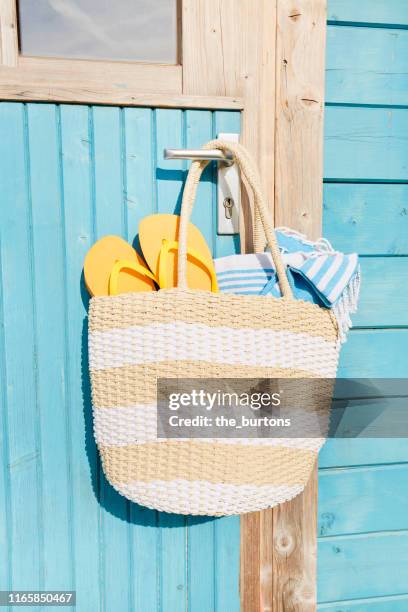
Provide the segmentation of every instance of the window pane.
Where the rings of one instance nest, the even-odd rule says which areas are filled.
[[[177,0],[19,0],[19,30],[21,51],[23,55],[92,59],[123,60],[168,63],[177,63]]]

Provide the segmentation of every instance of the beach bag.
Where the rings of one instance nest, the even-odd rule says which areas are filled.
[[[335,378],[340,344],[338,326],[332,312],[315,304],[294,299],[276,240],[270,215],[263,197],[258,174],[246,149],[239,144],[214,140],[203,147],[232,153],[246,183],[251,190],[277,272],[282,298],[218,293],[188,289],[186,283],[187,228],[200,178],[208,161],[194,161],[188,173],[183,196],[179,231],[178,286],[172,289],[91,298],[89,312],[89,359],[95,435],[105,475],[113,487],[125,497],[144,506],[173,513],[215,516],[237,514],[269,508],[294,497],[303,490],[308,480],[324,438],[200,439],[159,439],[157,435],[157,379],[162,378],[266,379],[277,378]]]

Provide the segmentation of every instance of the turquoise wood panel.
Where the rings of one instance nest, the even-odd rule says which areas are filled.
[[[42,497],[42,522],[48,526],[40,533],[43,549],[44,567],[43,571],[44,589],[64,588],[65,576],[72,585],[73,577],[69,524],[72,518],[71,503],[66,493],[70,490],[71,482],[69,471],[70,450],[67,446],[68,432],[65,406],[66,388],[63,374],[66,366],[64,321],[65,311],[65,279],[62,273],[64,252],[62,212],[61,207],[61,182],[59,174],[59,131],[57,109],[52,105],[35,105],[27,108],[28,147],[29,151],[31,215],[33,306],[36,344],[37,397],[40,432],[38,443],[41,456],[41,481],[39,485]],[[54,288],[54,296],[50,301],[49,288]]]
[[[328,26],[327,32],[326,73],[326,102],[335,103],[347,103],[393,105],[408,105],[408,72],[406,64],[406,59],[408,55],[408,30],[401,29],[344,27]]]
[[[75,574],[73,586],[78,592],[78,608],[88,606],[96,610],[100,609],[103,601],[100,580],[102,573],[102,559],[99,554],[102,512],[98,502],[100,492],[99,479],[99,465],[92,433],[89,380],[87,375],[86,326],[86,313],[88,298],[81,281],[82,268],[84,256],[95,239],[94,185],[92,131],[92,115],[90,109],[80,106],[60,106],[60,177],[62,188],[64,248],[63,274],[65,282],[65,315],[61,325],[65,326],[66,381],[67,397],[65,412],[69,429],[70,471],[72,483],[70,492],[72,509],[71,538],[72,560]]]
[[[360,0],[357,2],[354,0],[329,0],[328,5],[328,17],[329,21],[344,22],[351,22],[357,24],[374,24],[392,25],[396,24],[404,26],[408,26],[408,7],[405,0]]]
[[[360,467],[349,470],[339,469],[328,469],[320,472],[319,485],[318,536],[331,536],[355,533],[395,530],[404,530],[408,528],[408,463],[399,465],[380,465],[369,467]]]
[[[123,114],[120,108],[108,107],[97,107],[92,110],[90,117],[91,148],[93,159],[92,178],[94,193],[93,209],[95,230],[97,239],[107,234],[126,236],[123,179],[122,141],[123,135]],[[98,466],[98,483],[100,504],[108,510],[100,515],[100,577],[101,599],[107,610],[120,608],[130,600],[129,582],[126,577],[128,570],[129,544],[127,519],[128,505],[126,500],[117,494],[104,477],[102,469]],[[114,582],[110,578],[114,570],[118,577]]]
[[[404,531],[385,532],[320,538],[319,543],[318,566],[319,579],[318,584],[318,597],[320,603],[369,597],[376,597],[390,595],[405,595],[408,581],[408,533]]]
[[[405,612],[408,608],[408,596],[402,595],[404,596],[396,596],[372,598],[357,599],[353,601],[344,602],[336,602],[328,604],[320,604],[317,609],[320,611],[343,612]]]
[[[137,243],[136,238],[139,222],[143,217],[157,210],[155,146],[154,127],[155,118],[153,110],[141,108],[123,108],[123,127],[124,133],[123,144],[124,202],[126,237],[128,241]],[[129,559],[128,575],[123,578],[128,582],[130,594],[129,609],[144,609],[148,612],[156,612],[159,608],[160,594],[157,587],[159,574],[160,552],[160,530],[157,530],[158,512],[129,503]]]
[[[325,131],[324,235],[340,250],[360,252],[363,271],[360,308],[354,319],[354,324],[367,329],[353,329],[342,352],[338,376],[355,377],[404,377],[408,374],[406,299],[405,290],[408,252],[406,210],[408,200],[406,138],[408,114],[407,103],[408,80],[406,72],[408,7],[404,0],[384,0],[368,1],[330,0],[328,8],[329,25],[327,41],[327,101]],[[330,439],[319,456],[319,534],[318,559],[318,609],[340,612],[397,611],[408,609],[408,575],[406,571],[407,512],[405,495],[408,459],[408,439]],[[360,408],[356,399],[352,408],[358,416]],[[398,402],[405,408],[405,399]]]
[[[157,211],[178,211],[187,163],[166,163],[161,156],[164,146],[196,146],[216,136],[218,131],[239,131],[240,113],[228,112],[162,110],[2,103],[0,107],[0,180],[2,187],[0,218],[2,230],[0,255],[2,288],[0,337],[2,381],[0,507],[2,518],[0,529],[0,588],[57,588],[78,590],[78,611],[100,610],[187,611],[239,611],[239,517],[206,520],[161,514],[127,502],[110,487],[103,476],[93,438],[87,360],[86,317],[88,298],[81,279],[84,254],[96,238],[113,232],[137,243],[137,224],[144,215]],[[213,168],[209,168],[199,191],[194,217],[215,252],[225,254],[240,249],[235,237],[218,237],[215,230],[216,197]]]
[[[327,441],[319,456],[319,468],[332,467],[341,467],[406,462],[408,458],[408,438],[385,439],[375,438],[373,439],[331,439]]]
[[[33,244],[31,232],[32,216],[30,186],[30,171],[27,152],[28,143],[27,114],[25,107],[6,104],[0,107],[0,121],[2,125],[0,144],[0,153],[2,160],[2,204],[0,208],[0,226],[8,231],[2,231],[2,302],[4,333],[5,380],[4,397],[6,401],[6,416],[8,440],[6,446],[7,454],[4,458],[8,471],[6,481],[7,489],[0,496],[10,496],[7,524],[8,562],[11,582],[18,590],[31,583],[35,589],[44,584],[44,563],[42,541],[43,511],[40,440],[40,413],[38,401],[38,383],[36,363],[37,341],[33,304]],[[14,250],[17,242],[20,248]]]
[[[408,149],[406,145],[408,137],[408,111],[401,109],[329,106],[326,110],[325,117],[325,155],[324,174],[327,180],[345,181],[344,180],[406,181],[408,174]]]
[[[404,378],[408,377],[408,361],[407,357],[408,335],[408,329],[391,329],[363,330],[352,330],[347,341],[342,350],[338,372],[338,377],[366,378]]]
[[[408,326],[408,257],[361,257],[362,282],[359,307],[358,311],[352,318],[354,326],[372,327],[383,326],[381,327]]]
[[[339,251],[352,252],[358,248],[359,253],[365,255],[408,255],[408,184],[369,184],[325,183],[324,190],[323,235],[327,237]]]

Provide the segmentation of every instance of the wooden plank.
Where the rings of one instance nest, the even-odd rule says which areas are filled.
[[[157,200],[157,212],[164,213],[179,214],[181,205],[183,186],[187,168],[187,161],[183,160],[165,160],[163,156],[163,151],[165,147],[174,148],[182,148],[184,144],[183,125],[183,111],[179,110],[163,110],[159,109],[155,111],[155,158],[156,171],[155,182],[156,192],[155,196]]]
[[[155,144],[153,140],[153,111],[149,109],[126,108],[124,112],[124,141],[123,145],[125,193],[125,225],[128,241],[133,244],[137,235],[139,222],[145,216],[155,212],[155,197],[154,190],[156,169],[154,156]],[[156,612],[159,608],[159,595],[157,587],[157,578],[158,574],[160,533],[157,527],[158,515],[156,511],[131,503],[129,510],[129,521],[128,526],[130,539],[128,580],[130,587],[130,597],[129,610],[142,610],[148,612]]]
[[[239,110],[243,108],[243,100],[237,96],[193,96],[178,94],[136,93],[138,92],[115,89],[113,85],[106,87],[72,84],[57,84],[51,80],[38,87],[36,83],[25,76],[17,73],[11,77],[0,66],[0,100],[29,101],[41,101],[61,103],[96,104],[119,106],[133,106],[163,108],[192,108],[215,109],[232,109]]]
[[[349,184],[325,183],[324,190],[323,235],[329,239],[335,248],[343,252],[351,252],[356,251],[364,255],[408,255],[408,184]]]
[[[75,587],[77,591],[77,607],[98,610],[102,604],[100,581],[101,571],[99,552],[101,523],[101,515],[98,497],[99,487],[97,451],[93,435],[92,413],[87,358],[87,316],[88,294],[83,284],[79,285],[85,255],[95,239],[92,203],[93,196],[92,177],[92,157],[89,109],[66,105],[61,108],[61,158],[63,182],[64,226],[66,251],[66,307],[67,361],[66,376],[68,393],[67,400],[69,416],[69,445],[71,457],[71,468],[72,488],[70,492],[72,503],[72,558],[75,571]]]
[[[126,237],[124,198],[124,171],[122,154],[123,138],[123,111],[117,108],[105,107],[92,108],[91,118],[92,122],[93,180],[94,184],[93,201],[93,208],[95,212],[94,225],[97,238],[109,234]],[[106,480],[101,466],[99,477],[101,512],[101,538],[100,557],[103,564],[101,586],[106,609],[122,609],[130,599],[130,584],[128,578],[129,545],[127,519],[129,509],[127,500],[116,492]]]
[[[274,168],[276,151],[275,144],[276,135],[270,120],[275,117],[276,93],[275,87],[277,75],[280,68],[276,55],[277,9],[280,1],[260,0],[254,4],[253,0],[248,0],[241,5],[240,24],[233,36],[242,43],[240,65],[241,85],[245,108],[242,119],[242,142],[252,153],[259,169],[263,190],[272,215],[276,205],[275,182],[276,172]],[[243,200],[243,218],[247,220],[245,226],[242,222],[241,247],[244,252],[260,251],[264,249],[265,239],[258,213],[252,214],[253,232],[251,230],[249,208],[250,200],[244,189]],[[265,601],[265,609],[270,605]],[[265,592],[262,599],[266,600]],[[245,234],[245,227],[249,228]],[[243,30],[246,34],[242,37]]]
[[[74,589],[74,580],[71,556],[71,535],[72,507],[69,492],[71,484],[69,471],[68,426],[68,414],[66,380],[61,374],[66,369],[65,304],[66,286],[64,264],[65,256],[62,215],[60,154],[59,143],[59,115],[55,106],[30,104],[27,111],[28,131],[28,147],[30,162],[30,178],[32,214],[33,271],[35,280],[33,288],[35,310],[38,400],[40,408],[39,423],[41,438],[41,476],[43,525],[42,544],[45,570],[43,588],[53,590],[58,584],[61,588]],[[50,300],[50,289],[54,296]]]
[[[185,174],[186,162],[181,160],[174,160],[166,161],[163,157],[163,148],[168,147],[180,148],[184,146],[183,119],[183,110],[155,110],[155,131],[153,137],[155,141],[156,188],[157,210],[161,213],[179,213]],[[165,607],[176,612],[184,611],[186,606],[187,590],[187,561],[185,554],[187,543],[187,529],[185,516],[165,513],[159,513],[158,518],[161,546],[159,598]]]
[[[317,607],[318,611],[347,612],[388,612],[392,609],[392,612],[406,612],[408,605],[408,596],[403,595],[401,596],[395,596],[372,598],[357,599],[353,601],[341,601],[328,604],[322,604]]]
[[[326,78],[326,102],[337,103],[379,104],[384,105],[408,105],[408,74],[405,59],[408,53],[408,31],[401,29],[341,27],[329,26],[328,31]]]
[[[215,585],[214,590],[215,594],[213,608],[216,612],[226,610],[233,612],[243,612],[244,608],[240,606],[240,593],[239,589],[240,573],[240,517],[236,516],[218,518],[214,524],[215,550],[214,566],[215,576]],[[202,608],[198,608],[197,612],[201,612]]]
[[[408,439],[404,438],[386,439],[376,439],[331,439],[327,441],[319,456],[319,468],[342,467],[377,464],[396,463],[408,461]]]
[[[392,25],[396,24],[408,26],[408,7],[405,0],[377,0],[374,2],[371,0],[359,0],[359,3],[354,0],[329,0],[328,5],[328,20],[338,22],[350,22],[366,24],[384,24]]]
[[[406,493],[408,482],[408,464],[400,465],[378,466],[349,469],[330,469],[320,472],[319,481],[318,531],[319,537],[342,535],[350,533],[385,531],[390,530],[403,530],[408,528],[408,499]]]
[[[0,447],[1,451],[0,458],[1,462],[0,475],[0,514],[3,518],[0,522],[0,583],[5,590],[11,590],[11,568],[10,564],[11,552],[11,531],[10,527],[11,519],[11,504],[9,484],[9,462],[8,427],[7,400],[7,392],[6,394],[7,383],[4,325],[3,305],[1,298],[0,303],[0,386],[1,390],[0,399]],[[2,262],[0,256],[0,295],[4,295]]]
[[[155,182],[154,147],[151,136],[153,132],[153,110],[145,108],[125,108],[124,113],[124,148],[125,214],[125,221],[127,234],[126,238],[130,243],[134,243],[138,233],[139,222],[146,216],[155,212],[155,201],[154,186]]]
[[[8,431],[7,495],[10,499],[9,547],[10,557],[7,561],[11,577],[11,589],[26,589],[29,583],[33,589],[43,588],[43,561],[42,540],[43,536],[41,474],[41,448],[36,371],[36,350],[37,334],[32,303],[33,291],[33,267],[26,263],[32,261],[30,182],[29,166],[25,151],[28,137],[25,108],[11,104],[2,104],[0,108],[0,123],[2,136],[0,143],[2,202],[0,209],[0,226],[8,230],[2,232],[1,251],[2,277],[2,300],[4,331],[4,346],[6,365],[6,385],[4,391],[6,403]]]
[[[254,512],[241,515],[241,532],[240,555],[240,591],[241,609],[245,612],[261,612],[261,603],[267,598],[270,593],[270,587],[264,583],[261,585],[261,541],[271,538],[271,532],[261,533],[261,512]],[[262,564],[265,565],[266,560],[263,559]]]
[[[280,0],[278,4],[277,49],[276,133],[275,194],[275,207],[277,224],[284,224],[303,232],[312,238],[321,235],[322,198],[323,150],[323,123],[326,1],[320,0],[311,3],[306,0],[299,0],[294,3],[287,0]]]
[[[16,66],[18,62],[18,40],[17,17],[16,0],[1,0],[0,5],[0,64],[7,66]]]
[[[408,326],[408,315],[406,306],[408,299],[408,257],[371,257],[367,258],[361,258],[362,280],[359,307],[357,312],[352,318],[354,326],[373,327],[379,327]]]
[[[408,329],[382,329],[378,330],[352,330],[347,341],[342,350],[338,372],[338,377],[366,378],[404,378],[408,376],[408,361],[406,357],[406,348],[408,340]]]
[[[316,610],[316,593],[317,513],[317,470],[314,469],[308,484],[303,494],[297,497],[291,502],[277,506],[273,511],[273,563],[272,567],[273,577],[273,611],[300,610],[298,611]]]
[[[208,517],[192,517],[187,517],[187,574],[188,578],[187,591],[188,608],[189,612],[200,612],[200,610],[209,610],[213,609],[217,581],[215,571],[215,522]],[[192,215],[192,220],[202,232],[210,248],[214,253],[214,227],[213,186],[212,181],[214,168],[207,166],[197,190],[197,196]],[[185,111],[183,118],[183,131],[185,135],[185,147],[190,148],[198,148],[212,138],[212,126],[213,116],[210,111]]]
[[[97,87],[92,88],[64,85],[56,85],[54,81],[45,84],[43,88],[37,88],[36,84],[29,80],[23,75],[13,76],[11,82],[9,77],[0,66],[0,100],[51,102],[75,102],[79,104],[106,104],[114,106],[149,106],[155,108],[181,108],[240,109],[244,106],[242,99],[234,96],[189,96],[172,94],[136,93]]]
[[[254,3],[249,0],[244,0],[238,4],[232,0],[183,0],[183,93],[188,95],[195,94],[238,96],[243,99],[244,107],[242,130],[242,142],[248,147],[259,163],[264,188],[271,207],[273,207],[274,189],[273,157],[274,153],[274,130],[270,129],[270,118],[274,116],[275,94],[275,57],[276,11],[275,3],[264,0]],[[241,223],[241,243],[249,250],[252,245],[252,232],[247,230],[245,238],[245,224]],[[249,219],[250,215],[248,196],[244,193],[242,205],[245,218]],[[255,238],[255,242],[262,240],[263,232]]]
[[[230,66],[224,63],[224,58],[231,61],[233,50],[228,48],[229,38],[224,41],[225,29],[229,26],[222,21],[224,5],[232,23],[237,19],[237,11],[233,9],[233,5],[230,0],[183,0],[182,5],[182,15],[183,75],[183,94],[230,95],[230,91],[236,96],[237,88],[234,71],[231,75]]]
[[[199,227],[205,238],[213,254],[214,254],[214,239],[217,220],[214,200],[215,192],[213,181],[215,177],[216,168],[216,164],[211,164],[205,169],[197,190],[197,195],[196,200],[191,217],[191,221]],[[209,111],[189,110],[184,112],[183,123],[183,131],[185,135],[185,144],[187,148],[201,148],[201,146],[212,139],[213,129],[213,113]]]
[[[405,144],[408,137],[408,113],[402,109],[367,108],[349,107],[327,107],[325,117],[325,162],[324,175],[326,179],[347,180],[379,180],[394,181],[399,180],[406,181],[408,162],[408,149]]]
[[[344,400],[334,402],[332,408],[332,420],[331,435],[340,438],[359,438],[390,439],[389,443],[392,444],[392,439],[398,436],[408,438],[408,425],[407,416],[408,396],[398,397],[382,397],[375,380],[369,381],[367,393],[377,394],[377,398],[366,399],[352,398],[348,399],[346,406]],[[396,395],[399,384],[395,383],[389,387],[394,387]],[[359,392],[353,391],[356,395]]]
[[[168,609],[175,612],[187,612],[187,561],[186,557],[187,545],[187,536],[186,517],[179,515],[163,513],[159,513],[158,524],[160,528],[161,557],[159,594],[162,610]]]
[[[199,612],[202,610],[212,610],[214,605],[216,581],[215,576],[215,539],[214,535],[215,525],[214,521],[209,518],[191,516],[187,518],[188,533],[187,540],[188,545],[187,554],[187,559],[188,567],[187,571],[188,581],[188,590],[187,594],[188,606],[188,610],[192,612]]]
[[[129,90],[134,93],[178,94],[182,94],[182,71],[181,66],[175,65],[153,64],[144,63],[53,58],[30,57],[20,56],[18,64],[18,69],[3,67],[0,74],[13,83],[35,83],[37,88],[43,86],[45,90],[52,84],[69,86],[73,89],[84,87],[99,89],[104,88],[106,92],[117,92],[121,90]]]
[[[404,531],[394,531],[369,534],[354,535],[339,537],[322,538],[319,542],[318,559],[319,572],[318,601],[322,603],[337,601],[341,599],[349,599],[390,595],[406,594],[406,587],[408,579],[408,533]]]
[[[275,192],[275,220],[277,225],[287,225],[305,233],[310,237],[321,236],[323,155],[324,58],[326,19],[326,2],[319,0],[312,3],[301,0],[295,3],[284,0],[278,0],[277,7],[276,81]],[[273,510],[272,584],[273,592],[271,611],[314,611],[316,607],[317,493],[317,466],[303,494],[286,504],[279,506]]]

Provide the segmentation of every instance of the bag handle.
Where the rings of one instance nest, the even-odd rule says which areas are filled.
[[[238,164],[242,174],[253,191],[255,206],[260,218],[275,267],[283,299],[294,299],[292,290],[289,283],[285,268],[278,245],[270,214],[267,208],[262,191],[260,179],[254,163],[247,150],[240,144],[216,139],[209,142],[201,148],[206,149],[220,149],[225,153],[229,152],[233,154],[234,160]],[[193,161],[189,170],[184,189],[181,209],[178,241],[179,245],[178,268],[178,288],[187,289],[186,271],[187,259],[187,233],[189,220],[196,196],[197,189],[200,178],[210,160]]]

